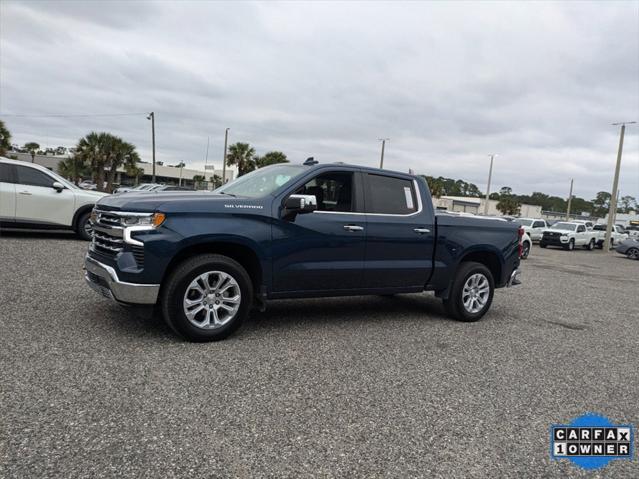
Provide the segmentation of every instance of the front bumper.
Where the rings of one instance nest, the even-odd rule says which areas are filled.
[[[122,303],[133,304],[144,304],[151,305],[156,303],[160,288],[160,284],[145,284],[131,283],[120,281],[115,269],[92,258],[87,254],[85,257],[85,279],[89,286],[97,292],[106,297]]]
[[[552,236],[546,235],[542,237],[540,241],[547,245],[556,246],[564,246],[568,244],[570,239],[566,236],[563,237],[559,236]]]

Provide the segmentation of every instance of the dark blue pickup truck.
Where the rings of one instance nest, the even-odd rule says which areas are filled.
[[[93,237],[85,262],[85,279],[94,290],[122,304],[155,305],[175,332],[192,341],[220,340],[236,330],[254,305],[263,310],[267,299],[376,294],[414,293],[429,290],[442,298],[448,314],[462,321],[477,321],[491,306],[495,288],[518,284],[521,230],[514,224],[503,221],[435,213],[426,182],[422,178],[401,173],[342,164],[318,164],[312,160],[300,165],[282,164],[258,169],[212,192],[128,193],[101,198],[92,213]]]

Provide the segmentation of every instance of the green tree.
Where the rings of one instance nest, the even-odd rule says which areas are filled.
[[[216,174],[210,177],[210,181],[212,184],[214,189],[218,188],[218,187],[222,186],[222,177]]]
[[[423,176],[427,183],[430,191],[431,195],[436,198],[441,198],[444,194],[444,189],[443,184],[441,178],[435,178],[431,176]]]
[[[111,191],[118,168],[123,167],[127,169],[135,167],[140,158],[133,145],[112,134],[104,132],[91,132],[81,139],[80,139],[75,149],[76,155],[90,167],[96,186],[99,191],[105,191],[104,185],[106,181],[106,190]]]
[[[502,186],[499,192],[500,195],[512,195],[512,188],[507,186]]]
[[[91,174],[90,168],[79,155],[73,155],[59,163],[58,168],[60,174],[73,182],[77,185],[82,178]]]
[[[195,186],[195,188],[198,189],[202,186],[201,185],[206,179],[204,175],[195,175],[194,174],[193,179]]]
[[[110,159],[109,168],[107,175],[107,183],[106,190],[111,193],[113,189],[113,184],[115,180],[118,168],[123,167],[127,170],[135,168],[140,159],[139,155],[136,151],[135,146],[125,141],[118,137],[113,136],[112,138],[109,138],[108,145],[111,150],[108,155]]]
[[[236,165],[238,168],[238,176],[241,176],[256,169],[256,164],[254,159],[255,151],[248,143],[242,143],[238,142],[229,147],[229,152],[227,156],[227,165],[230,166]]]
[[[32,142],[27,142],[23,147],[23,149],[30,153],[32,157],[40,150],[40,146],[38,143]]]
[[[603,217],[605,216],[609,209],[611,197],[610,193],[603,191],[597,192],[596,198],[592,200],[593,208],[593,212],[596,216]]]
[[[501,195],[498,203],[496,207],[502,214],[507,215],[517,215],[520,213],[521,205],[517,198],[512,195]]]
[[[9,131],[4,122],[0,119],[0,156],[4,156],[11,148],[11,135]]]
[[[637,204],[636,199],[632,196],[629,195],[621,197],[618,212],[624,213],[628,213],[633,210],[636,210]]]
[[[274,164],[285,163],[289,162],[286,155],[282,152],[278,151],[272,151],[267,153],[261,157],[255,157],[254,160],[257,168],[259,168],[270,165]]]

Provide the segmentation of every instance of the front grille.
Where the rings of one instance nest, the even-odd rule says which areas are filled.
[[[143,269],[144,265],[144,247],[136,245],[128,245],[124,242],[123,235],[124,228],[126,226],[120,213],[95,208],[93,218],[93,237],[91,250],[104,256],[113,258],[120,253],[129,250],[132,254],[138,267]]]
[[[103,227],[98,231],[93,229],[93,245],[95,250],[108,256],[115,256],[124,249],[124,242],[122,238],[108,233]]]

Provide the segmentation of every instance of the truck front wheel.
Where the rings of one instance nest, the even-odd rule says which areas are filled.
[[[160,305],[164,319],[171,329],[188,340],[198,342],[212,341],[224,339],[237,330],[249,312],[253,296],[253,289],[251,281],[245,269],[237,262],[229,257],[213,254],[204,254],[190,258],[177,266],[164,285],[161,295]]]
[[[443,302],[446,311],[449,316],[460,321],[469,322],[477,321],[487,312],[491,305],[494,293],[494,282],[493,277],[489,269],[481,263],[473,262],[465,262],[460,265],[453,283],[449,296]]]

